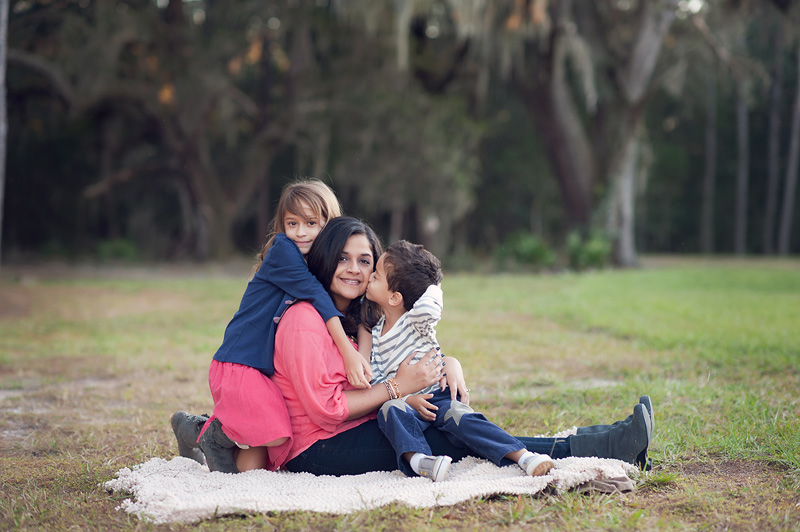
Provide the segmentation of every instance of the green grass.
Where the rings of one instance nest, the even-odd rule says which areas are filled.
[[[623,346],[608,348],[638,351],[642,364],[602,368],[603,374],[619,381],[618,388],[581,392],[585,402],[604,402],[603,395],[612,394],[612,405],[625,404],[621,394],[648,393],[656,399],[660,414],[676,422],[674,427],[661,425],[659,436],[668,436],[670,456],[723,454],[731,458],[759,458],[773,460],[800,470],[800,427],[797,420],[800,373],[800,270],[745,267],[702,267],[600,272],[581,275],[485,277],[453,276],[446,280],[448,332],[460,329],[471,314],[460,309],[480,305],[486,310],[471,319],[477,329],[484,315],[498,320],[492,331],[494,349],[517,351],[520,357],[526,356],[517,343],[526,339],[520,328],[529,316],[552,320],[573,334],[619,339]],[[559,329],[558,337],[545,338],[533,331],[531,342],[546,342],[554,353],[568,351],[574,339]],[[569,389],[569,374],[548,377],[556,389],[542,398],[560,401],[556,396],[566,391],[553,384],[563,380]],[[603,353],[592,353],[591,364],[599,365]],[[574,362],[582,366],[586,361],[579,358]],[[526,374],[521,380],[528,381],[534,376]]]
[[[94,530],[245,530],[259,528],[290,530],[465,530],[538,528],[548,530],[737,529],[800,530],[800,261],[671,261],[656,268],[553,275],[445,275],[445,313],[437,334],[445,352],[462,360],[475,406],[515,435],[548,433],[577,425],[607,423],[627,416],[640,394],[650,394],[656,410],[656,433],[650,452],[657,466],[640,480],[637,491],[623,496],[566,494],[537,497],[497,497],[434,510],[416,510],[395,506],[344,516],[299,512],[216,519],[192,527],[150,525],[114,509],[118,502],[98,486],[117,471],[156,456],[168,458],[177,453],[167,419],[174,410],[208,411],[212,408],[206,382],[207,365],[240,298],[248,272],[246,265],[239,276],[222,275],[216,270],[101,271],[95,280],[77,275],[4,271],[0,283],[0,422],[0,529],[43,530],[89,529]]]

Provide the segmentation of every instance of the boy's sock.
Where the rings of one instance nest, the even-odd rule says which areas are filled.
[[[552,459],[547,455],[534,453],[527,450],[518,461],[518,465],[530,476],[539,476],[547,474],[554,466]]]
[[[415,473],[419,474],[419,465],[422,458],[426,456],[422,453],[417,452],[413,455],[409,461],[410,466]]]

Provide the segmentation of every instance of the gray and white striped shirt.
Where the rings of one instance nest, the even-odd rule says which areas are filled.
[[[417,353],[412,363],[418,362],[421,357],[432,349],[438,346],[434,327],[440,321],[443,308],[443,293],[439,286],[431,284],[410,310],[402,315],[390,330],[381,335],[385,319],[383,316],[372,330],[372,339],[371,366],[373,373],[372,385],[377,384],[394,377],[401,362],[413,353]],[[417,393],[431,393],[439,389],[439,384],[437,383]]]

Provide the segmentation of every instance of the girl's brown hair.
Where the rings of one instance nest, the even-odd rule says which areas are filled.
[[[257,256],[257,262],[254,266],[253,275],[258,271],[274,241],[275,235],[285,231],[283,224],[286,215],[290,213],[299,216],[305,216],[304,204],[308,206],[318,219],[319,223],[323,226],[333,218],[341,216],[342,212],[340,203],[332,189],[317,178],[309,178],[289,183],[284,187],[278,203],[276,213],[270,226],[267,241]]]

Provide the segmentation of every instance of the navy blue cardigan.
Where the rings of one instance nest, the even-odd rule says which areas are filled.
[[[226,328],[223,341],[213,358],[218,361],[237,363],[253,367],[268,375],[274,374],[274,346],[276,329],[280,318],[288,307],[297,300],[307,300],[313,305],[326,323],[333,316],[343,316],[335,307],[330,296],[316,278],[309,271],[303,256],[296,244],[283,233],[278,233],[259,270],[247,286],[238,309]]]

